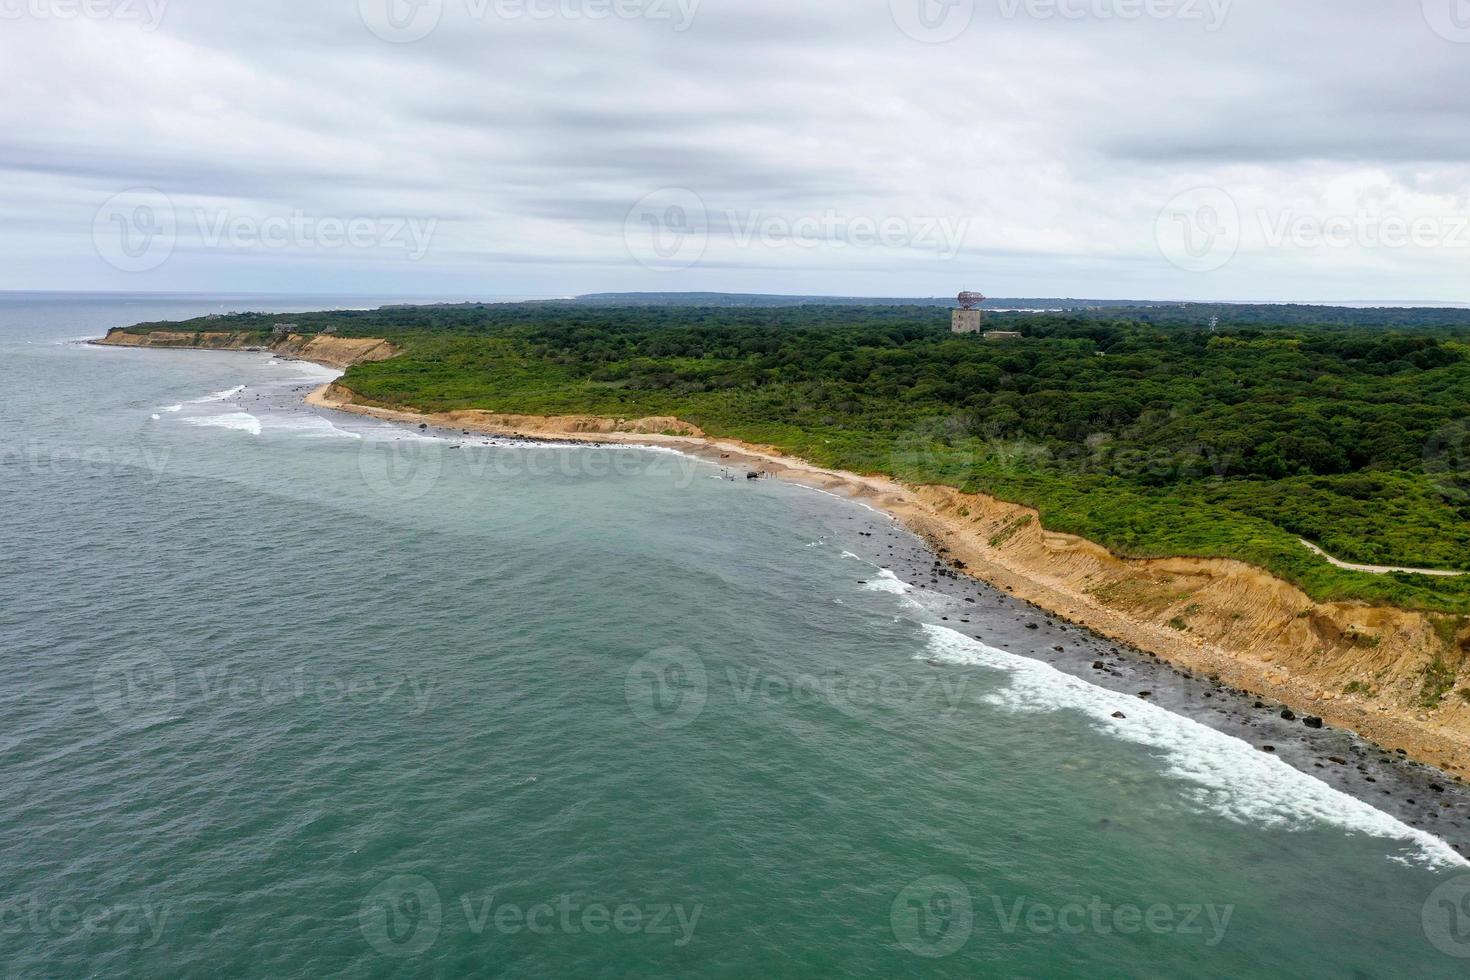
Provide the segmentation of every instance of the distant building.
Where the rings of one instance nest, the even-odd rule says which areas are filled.
[[[952,317],[952,334],[973,334],[983,331],[984,319],[983,311],[977,308],[987,299],[982,293],[967,291],[959,294],[958,301],[960,308],[954,311]]]
[[[976,334],[982,331],[984,323],[983,311],[976,309],[962,309],[952,311],[952,332],[956,334]]]
[[[1004,341],[1022,339],[1024,335],[1020,332],[1006,331],[988,331],[984,333],[984,339],[988,341]]]
[[[335,335],[338,331],[338,327],[334,325],[323,326],[319,331],[319,334],[324,335]]]
[[[273,325],[272,334],[273,339],[284,339],[297,331],[299,325],[291,323],[277,323]]]

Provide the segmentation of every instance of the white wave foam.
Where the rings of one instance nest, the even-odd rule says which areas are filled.
[[[262,428],[259,419],[248,413],[241,412],[223,415],[194,417],[184,419],[185,424],[202,427],[217,427],[246,432],[257,436],[261,434]]]
[[[157,410],[161,412],[176,413],[183,411],[183,404],[174,404],[176,405],[166,406]]]
[[[345,438],[359,440],[363,437],[358,433],[339,428],[324,417],[313,415],[303,416],[268,416],[266,420],[266,429],[272,432],[283,432],[305,438]]]
[[[161,415],[155,413],[150,416],[150,420],[156,421],[161,420]]]
[[[1427,832],[1409,826],[1353,796],[1337,790],[1244,741],[1134,697],[1100,688],[1044,663],[989,646],[943,626],[924,624],[930,648],[920,657],[958,664],[977,664],[1008,673],[1010,686],[986,696],[985,701],[1009,710],[1027,712],[1074,710],[1090,718],[1107,734],[1164,752],[1168,774],[1192,785],[1191,797],[1200,805],[1234,822],[1260,824],[1276,829],[1299,830],[1319,823],[1413,845],[1423,862],[1437,867],[1470,865],[1445,842]],[[1127,715],[1126,720],[1111,717],[1118,711]]]
[[[821,494],[859,506],[883,517],[891,522],[897,522],[897,518],[888,512],[858,500],[853,497],[800,483],[793,483],[792,485],[802,489]]]
[[[214,393],[199,399],[193,400],[188,404],[204,404],[225,401],[243,392],[245,388],[244,384],[230,389]]]
[[[911,586],[904,582],[893,572],[887,569],[880,569],[877,578],[867,582],[864,587],[871,591],[883,592],[903,596],[909,595],[913,590]]]
[[[275,359],[269,363],[274,366],[281,366],[297,371],[305,380],[316,380],[324,382],[336,380],[344,375],[343,370],[307,361],[283,361]]]

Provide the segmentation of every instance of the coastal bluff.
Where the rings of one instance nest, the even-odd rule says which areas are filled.
[[[245,331],[223,332],[154,331],[147,333],[133,333],[124,328],[115,328],[97,343],[111,346],[231,351],[266,351],[282,357],[309,361],[344,370],[356,364],[386,360],[398,354],[398,349],[389,341],[377,338],[349,338],[322,334],[308,335],[293,333],[274,339],[261,333]]]
[[[1329,724],[1354,731],[1380,745],[1461,776],[1470,774],[1470,700],[1454,694],[1470,656],[1470,622],[1466,618],[1356,602],[1318,602],[1294,585],[1258,567],[1230,559],[1187,557],[1125,558],[1090,540],[1048,530],[1035,509],[950,487],[905,485],[880,475],[827,470],[766,447],[712,436],[677,418],[608,419],[591,416],[540,417],[471,410],[427,414],[406,406],[372,402],[339,381],[322,387],[307,400],[315,405],[410,425],[428,425],[492,435],[655,445],[857,499],[886,511],[923,538],[956,569],[1029,602],[1052,615],[1226,685],[1292,706],[1304,725]]]
[[[854,498],[886,511],[929,542],[958,571],[984,581],[1055,616],[1227,686],[1290,706],[1304,725],[1325,723],[1356,732],[1379,745],[1461,776],[1470,776],[1470,693],[1470,640],[1470,617],[1357,601],[1321,601],[1260,567],[1231,559],[1182,556],[1146,558],[1120,556],[1087,539],[1048,529],[1034,508],[944,486],[901,484],[886,476],[824,469],[773,448],[720,437],[676,416],[605,418],[590,414],[546,417],[478,409],[433,413],[402,402],[379,402],[352,389],[350,376],[318,389],[308,400],[311,404],[412,426],[430,425],[491,435],[658,446]],[[265,351],[345,370],[355,364],[387,360],[400,352],[388,340],[291,333],[273,340],[266,332],[117,331],[97,343],[127,347]]]

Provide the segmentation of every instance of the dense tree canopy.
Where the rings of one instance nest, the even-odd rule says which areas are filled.
[[[347,382],[365,397],[432,410],[473,407],[522,412],[591,412],[623,416],[678,414],[714,433],[769,443],[829,465],[959,486],[1038,506],[1050,524],[1095,538],[1124,553],[1221,555],[1248,559],[1292,578],[1321,596],[1348,596],[1448,609],[1470,608],[1470,581],[1369,576],[1332,569],[1300,547],[1302,536],[1351,561],[1470,569],[1470,312],[1457,310],[1347,310],[1318,307],[1160,306],[1037,314],[992,314],[993,325],[1025,334],[1019,341],[995,342],[949,333],[947,309],[918,306],[684,306],[552,303],[411,308],[291,316],[307,332],[331,324],[347,335],[389,336],[406,349],[398,360],[354,367]],[[266,329],[278,318],[247,314],[192,324],[201,329]]]

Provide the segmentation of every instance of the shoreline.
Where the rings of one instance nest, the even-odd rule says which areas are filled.
[[[1291,721],[1313,728],[1321,724],[1352,732],[1393,754],[1435,767],[1457,782],[1470,772],[1470,700],[1450,696],[1433,708],[1415,703],[1426,665],[1437,661],[1443,641],[1428,614],[1355,603],[1318,603],[1294,586],[1257,567],[1222,558],[1125,559],[1084,538],[1045,530],[1034,509],[938,486],[908,487],[888,478],[821,468],[768,447],[713,437],[677,418],[614,420],[589,415],[548,417],[501,414],[481,410],[423,413],[371,403],[335,380],[308,393],[306,404],[395,423],[527,440],[654,446],[858,501],[882,512],[927,543],[949,571],[975,579],[1144,657],[1156,657],[1238,693],[1290,706]],[[360,349],[382,356],[384,341],[355,341],[351,351],[311,349],[336,338],[320,338],[314,343],[296,337],[254,349],[343,370]],[[114,331],[97,344],[181,348],[182,335],[136,337]],[[203,349],[240,349],[236,336],[190,336],[220,345]]]
[[[945,487],[908,487],[885,477],[825,469],[767,447],[711,437],[684,422],[687,434],[670,435],[658,429],[677,419],[617,421],[587,416],[540,417],[469,411],[422,413],[368,403],[336,380],[310,393],[307,404],[395,423],[534,440],[651,446],[672,449],[706,461],[795,483],[864,503],[885,513],[930,546],[947,567],[1022,600],[1065,623],[1081,627],[1143,655],[1153,655],[1245,694],[1287,705],[1303,724],[1322,724],[1351,731],[1390,752],[1435,767],[1457,781],[1470,770],[1470,733],[1385,705],[1374,706],[1325,688],[1326,678],[1292,674],[1283,665],[1282,646],[1297,646],[1302,625],[1350,636],[1354,620],[1393,626],[1422,642],[1430,626],[1421,614],[1353,604],[1321,604],[1261,569],[1231,560],[1190,558],[1122,559],[1086,539],[1045,530],[1031,509]],[[1212,589],[1236,595],[1252,590],[1273,595],[1270,607],[1249,618],[1236,613],[1224,631],[1252,645],[1252,649],[1230,649],[1179,628],[1171,605],[1158,609],[1158,624],[1130,614],[1130,605],[1157,606],[1159,584],[1196,598]],[[1117,609],[1098,599],[1116,585],[1139,584],[1138,602]],[[1076,581],[1096,580],[1092,593],[1075,587]],[[1396,617],[1406,622],[1384,624],[1383,619]]]

